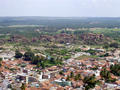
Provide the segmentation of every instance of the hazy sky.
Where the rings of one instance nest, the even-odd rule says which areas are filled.
[[[120,17],[120,0],[0,0],[0,16],[60,16],[69,17],[73,16],[82,17],[114,17]]]

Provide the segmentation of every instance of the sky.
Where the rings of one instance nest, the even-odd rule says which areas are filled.
[[[0,16],[43,16],[60,17],[120,17],[120,0],[0,0]]]

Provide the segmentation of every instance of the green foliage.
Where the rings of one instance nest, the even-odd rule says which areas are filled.
[[[104,68],[100,73],[101,77],[106,81],[104,82],[115,82],[116,80],[117,79],[113,79],[112,80],[111,75],[110,71],[106,70],[106,68]]]
[[[109,53],[105,53],[104,55],[100,55],[100,57],[105,57],[109,56]]]
[[[85,86],[85,90],[89,90],[90,88],[94,88],[95,86],[95,85],[100,81],[96,80],[95,75],[91,76],[86,76],[83,81],[85,85],[83,86]]]
[[[22,83],[22,84],[21,88],[20,86],[21,90],[25,90],[26,86],[26,85]]]
[[[69,50],[64,49],[60,51],[60,54],[63,55],[69,52],[67,51]]]
[[[77,76],[76,74],[74,78],[76,81],[81,79],[81,75],[80,74],[77,74]]]
[[[9,83],[7,87],[11,89],[12,89],[12,85],[10,84]]]
[[[56,63],[54,58],[52,57],[50,60],[51,63],[55,64]]]
[[[115,82],[117,80],[115,79],[110,78],[106,80],[106,82],[111,83]]]
[[[36,64],[41,63],[42,59],[43,58],[41,58],[37,55],[38,56],[34,56],[32,59],[32,64]]]
[[[8,70],[15,71],[17,70],[15,68],[11,68]]]
[[[72,56],[69,55],[67,55],[62,57],[66,60],[70,58]]]
[[[104,79],[112,78],[111,77],[111,75],[109,71],[105,69],[101,71],[100,74]]]
[[[110,47],[118,48],[119,46],[119,44],[117,43],[112,43],[111,42]]]
[[[92,54],[90,55],[95,55],[96,51],[91,49],[89,50],[88,50],[85,52]]]
[[[120,76],[120,64],[114,64],[116,65],[111,65],[110,67],[111,73],[112,73],[117,76]]]
[[[2,66],[1,62],[0,64],[0,68]]]
[[[15,54],[15,58],[22,58],[23,54],[21,53],[19,52],[21,51],[16,50]]]
[[[0,58],[0,68],[2,65],[2,58]]]
[[[103,47],[103,48],[108,49],[110,47],[109,44],[105,44]]]
[[[69,79],[74,79],[76,81],[81,80],[81,75],[79,74],[74,75],[73,71],[72,73],[71,71],[70,75],[68,75],[66,80],[69,81],[71,80]],[[59,72],[62,73],[63,75],[63,72]]]
[[[41,65],[40,63],[37,63],[37,64],[38,69]]]
[[[73,78],[74,77],[74,73],[72,71],[70,74],[70,78]]]
[[[45,69],[45,63],[43,63],[45,62],[41,63],[42,69]]]
[[[74,50],[77,52],[81,52],[81,49],[79,48]]]
[[[24,60],[28,60],[32,62],[30,63],[37,65],[38,68],[41,67],[44,69],[46,67],[48,67],[56,65],[61,65],[62,64],[62,60],[59,60],[59,58],[54,59],[56,58],[52,57],[48,60],[48,59],[42,56],[38,56],[38,55],[35,56],[33,52],[29,51],[30,52],[26,52],[24,55]]]
[[[62,71],[59,72],[60,75],[64,75],[64,72]]]
[[[56,65],[62,65],[62,60],[57,59],[53,58],[52,58],[49,60],[46,59],[41,62],[41,64],[42,64],[46,67],[48,67]]]
[[[70,58],[71,56],[72,55],[68,53],[71,52],[66,49],[57,49],[59,48],[55,49],[51,48],[53,49],[49,49],[45,50],[45,54],[46,53],[51,56],[55,55],[53,56],[58,57],[59,57],[60,60],[65,59],[65,60]]]
[[[0,62],[2,62],[2,58],[0,58]]]
[[[98,66],[94,66],[96,67],[91,68],[91,70],[98,70]]]
[[[34,53],[30,51],[26,52],[25,51],[24,58],[25,60],[30,61],[34,58]]]
[[[70,81],[70,76],[68,75],[66,79],[66,81]]]
[[[62,33],[72,34],[76,36],[77,36],[78,42],[81,41],[79,37],[83,34],[90,33],[104,34],[105,36],[109,37],[114,40],[120,42],[119,37],[120,39],[120,28],[119,30],[120,25],[118,24],[120,24],[119,20],[118,20],[111,18],[97,18],[77,19],[64,19],[56,19],[52,20],[47,18],[48,19],[42,19],[41,17],[36,19],[35,17],[31,19],[29,17],[29,19],[25,17],[22,19],[18,17],[18,19],[14,18],[0,18],[3,20],[0,20],[0,32],[2,35],[1,34],[0,39],[5,39],[6,41],[9,40],[12,35],[19,35],[24,36],[31,40],[34,37],[39,37],[41,35],[54,35]],[[95,44],[95,42],[89,41],[88,40],[88,44]],[[90,24],[93,22],[101,22],[99,23]],[[41,42],[42,41],[37,41],[37,43]],[[115,29],[115,27],[118,27],[118,29]],[[70,31],[69,29],[67,30],[66,28],[70,28]],[[40,26],[43,25],[42,27]],[[22,43],[24,42],[19,42]],[[33,44],[35,43],[30,43]],[[52,23],[49,23],[50,22]]]
[[[26,64],[24,63],[19,66],[23,67],[26,67]]]

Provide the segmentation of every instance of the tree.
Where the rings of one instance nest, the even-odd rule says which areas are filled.
[[[110,71],[106,70],[106,68],[104,68],[100,73],[101,77],[106,81],[104,82],[115,82],[117,80],[112,78],[111,79],[111,75]]]
[[[120,64],[114,64],[116,65],[111,65],[110,67],[111,73],[112,73],[117,76],[120,76]]]
[[[76,80],[76,81],[81,79],[81,75],[79,74],[77,74],[74,79]]]
[[[68,75],[66,79],[66,81],[70,81],[70,76]]]
[[[37,64],[38,69],[41,65],[40,61],[38,64],[37,62]]]
[[[2,58],[0,58],[0,68],[2,65]]]
[[[9,83],[7,87],[11,89],[12,89],[12,85],[10,84]]]
[[[54,64],[56,63],[54,58],[52,57],[50,60],[51,63]]]
[[[119,46],[119,44],[117,43],[112,43],[111,42],[110,47],[118,48]]]
[[[105,43],[103,47],[103,48],[108,49],[109,48],[109,44],[107,43]]]
[[[20,53],[17,49],[15,53],[15,58],[20,58],[24,55],[21,53]]]
[[[0,58],[0,62],[2,62],[2,58]]]
[[[22,83],[21,90],[25,90],[26,86],[26,85]]]
[[[45,63],[43,63],[45,62],[41,63],[42,69],[45,69]]]
[[[37,55],[38,56],[34,56],[32,59],[32,64],[36,64],[41,63],[41,60],[39,56]]]
[[[89,50],[85,51],[91,54],[91,55],[95,55],[96,53],[96,51],[91,49]]]
[[[110,72],[105,69],[107,68],[103,69],[100,73],[101,77],[106,80],[106,79],[111,78],[111,76]]]
[[[70,78],[73,78],[74,77],[74,73],[72,71],[70,74]]]
[[[85,85],[83,86],[85,86],[85,90],[89,90],[90,88],[94,88],[95,86],[95,85],[100,81],[96,80],[95,75],[91,76],[86,76],[83,81]]]
[[[60,71],[59,73],[60,75],[64,75],[63,71]]]
[[[30,51],[26,52],[25,51],[24,58],[26,60],[31,61],[34,57],[34,53]]]

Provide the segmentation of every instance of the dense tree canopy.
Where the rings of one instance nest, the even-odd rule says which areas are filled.
[[[116,65],[111,65],[110,67],[111,73],[112,73],[117,76],[120,76],[120,64],[114,64]]]
[[[31,61],[34,57],[34,53],[30,51],[26,52],[25,51],[24,58],[26,60]]]
[[[21,58],[23,56],[22,52],[21,54],[19,50],[16,50],[15,54],[15,58]]]
[[[119,44],[117,43],[112,43],[111,42],[110,47],[118,48],[119,46]]]
[[[89,90],[90,88],[94,88],[97,83],[98,83],[100,82],[96,80],[95,75],[91,76],[86,76],[83,81],[85,83],[84,87],[85,85],[85,90]]]
[[[112,78],[111,79],[111,75],[110,71],[106,70],[106,68],[104,68],[100,73],[101,77],[106,81],[104,82],[115,82],[117,80]]]

